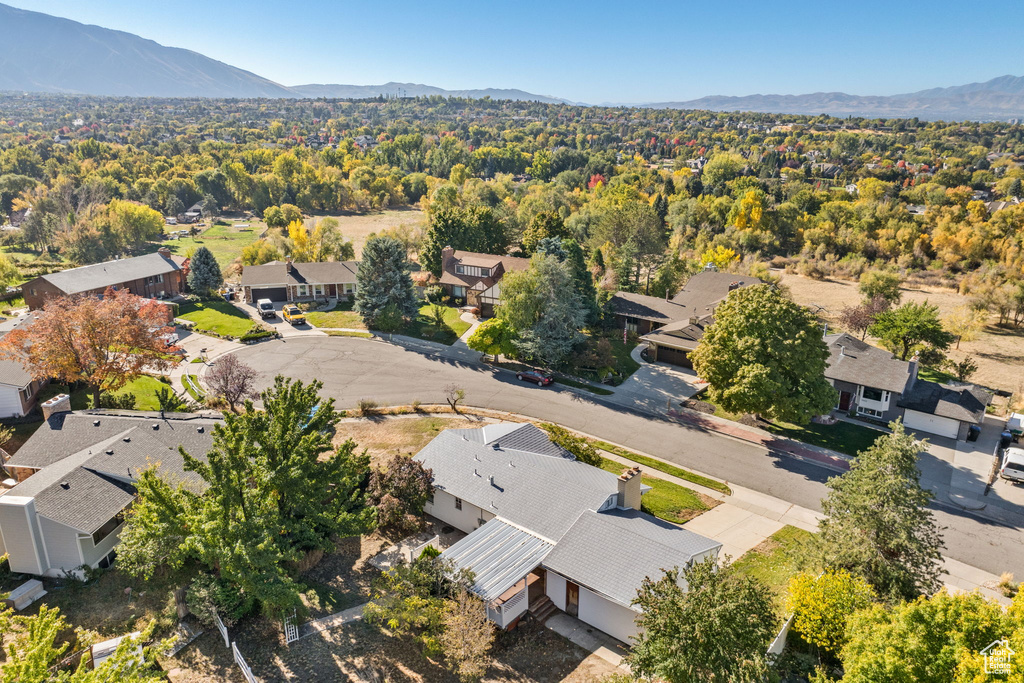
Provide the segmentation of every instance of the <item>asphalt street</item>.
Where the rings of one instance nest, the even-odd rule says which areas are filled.
[[[513,374],[430,356],[380,341],[340,337],[298,337],[257,344],[237,351],[238,356],[260,372],[262,384],[269,385],[277,373],[304,381],[321,380],[324,385],[323,394],[335,399],[338,409],[354,407],[360,398],[373,399],[384,405],[408,404],[415,400],[425,403],[444,403],[444,386],[455,383],[466,390],[466,404],[516,413],[564,425],[807,508],[821,510],[820,501],[827,491],[825,483],[834,471],[696,427],[638,413],[556,385],[544,388],[518,381]],[[996,574],[1008,570],[1024,576],[1024,538],[1019,527],[992,522],[981,517],[943,505],[934,507],[937,520],[945,528],[946,556]]]

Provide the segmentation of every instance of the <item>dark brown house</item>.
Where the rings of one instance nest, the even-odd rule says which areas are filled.
[[[176,297],[184,291],[187,268],[186,259],[172,255],[169,249],[161,247],[156,253],[80,267],[40,276],[21,286],[26,303],[32,311],[40,309],[49,298],[79,294],[101,296],[109,288],[128,291],[133,294],[147,298],[168,299]]]
[[[495,307],[500,301],[500,280],[507,272],[525,270],[529,265],[529,259],[516,257],[458,251],[449,246],[442,249],[442,272],[439,283],[451,297],[464,300],[466,305],[477,307],[483,317],[493,316]]]

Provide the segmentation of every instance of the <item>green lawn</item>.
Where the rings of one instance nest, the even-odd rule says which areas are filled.
[[[243,248],[253,243],[264,228],[263,224],[256,220],[252,221],[242,221],[242,224],[249,224],[250,228],[235,228],[233,224],[228,226],[220,225],[215,225],[208,228],[201,234],[195,237],[185,237],[174,240],[167,240],[162,243],[154,245],[153,250],[161,246],[166,246],[174,253],[184,257],[190,250],[203,246],[207,247],[213,254],[223,269],[239,257]],[[185,229],[189,226],[165,226],[168,232],[178,229]]]
[[[592,444],[597,448],[634,462],[647,468],[657,470],[684,480],[731,495],[731,489],[727,484],[694,473],[684,469],[599,440],[591,440]]]
[[[563,377],[555,376],[555,382],[561,384],[585,390],[598,395],[612,395],[614,391],[601,387],[595,386]]]
[[[681,524],[697,516],[711,507],[695,492],[671,482],[644,475],[642,475],[642,483],[653,488],[642,497],[642,506],[645,511],[654,516],[673,523]],[[622,474],[626,466],[613,460],[601,458],[601,468],[616,475]]]
[[[331,311],[313,311],[306,313],[306,318],[310,325],[321,328],[345,328],[365,330],[366,326],[358,313],[353,311],[353,301],[341,301]]]
[[[734,558],[734,568],[744,575],[752,577],[772,589],[780,601],[784,600],[790,578],[799,571],[802,552],[815,534],[788,525],[771,535],[768,540],[748,552],[739,559]]]
[[[444,320],[444,326],[439,329],[434,324],[431,313],[432,304],[424,304],[420,309],[417,317],[411,321],[400,330],[399,334],[429,341],[433,341],[451,345],[464,333],[469,329],[470,324],[461,320],[459,309],[452,307],[445,307]]]
[[[632,358],[630,354],[634,346],[624,343],[620,340],[610,340],[616,361],[616,369],[622,377],[624,379],[634,373],[641,365]]]
[[[188,302],[180,305],[177,317],[195,322],[195,331],[200,332],[207,331],[229,337],[240,337],[253,327],[254,321],[243,312],[228,302],[220,300],[212,300],[204,302]]]
[[[920,366],[918,372],[918,377],[924,380],[940,383],[947,383],[956,380],[956,376],[942,370],[931,367]]]
[[[200,403],[204,402],[206,397],[201,388],[197,374],[187,373],[185,378],[182,380],[184,388],[192,399]],[[191,383],[187,380],[191,379]]]
[[[328,336],[347,337],[372,338],[374,335],[368,332],[349,330],[327,330],[326,333]]]
[[[115,393],[115,395],[122,395],[128,393],[134,394],[136,398],[135,410],[155,411],[159,410],[159,404],[156,395],[157,390],[164,388],[170,389],[170,385],[161,381],[155,377],[144,375],[128,383],[122,389]]]
[[[795,425],[787,423],[766,424],[764,428],[774,434],[817,446],[830,449],[853,456],[872,445],[877,438],[884,435],[882,431],[866,426],[840,421],[833,425],[823,425],[812,423],[805,425]]]

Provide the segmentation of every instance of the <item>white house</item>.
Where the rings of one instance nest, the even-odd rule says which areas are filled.
[[[24,363],[13,359],[0,359],[0,418],[22,417],[32,412],[37,404],[39,391],[45,386],[46,382],[34,380]],[[0,338],[20,326],[31,324],[33,316],[25,315],[0,321]]]
[[[107,567],[113,562],[124,516],[135,497],[134,483],[142,470],[156,463],[164,477],[198,488],[203,484],[194,473],[185,472],[178,446],[203,459],[212,445],[212,428],[220,419],[180,413],[161,417],[159,413],[113,414],[102,410],[70,412],[70,398],[64,394],[42,404],[45,422],[4,467],[19,483],[0,497],[0,552],[7,552],[11,571],[41,576],[60,576],[84,566]]]
[[[631,604],[645,577],[659,578],[662,571],[717,557],[721,544],[641,512],[641,497],[650,488],[642,485],[639,468],[629,469],[619,476],[580,462],[550,441],[546,433],[531,424],[499,423],[476,429],[448,430],[440,434],[414,457],[432,471],[434,490],[425,512],[468,534],[441,555],[475,574],[474,590],[488,605],[488,616],[504,629],[512,625],[528,611],[542,610],[547,603],[625,642],[637,634],[638,609]]]

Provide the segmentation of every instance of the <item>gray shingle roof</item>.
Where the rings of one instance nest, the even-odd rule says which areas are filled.
[[[164,478],[199,489],[203,482],[194,472],[186,472],[177,446],[182,445],[193,456],[203,460],[212,445],[212,429],[221,419],[182,414],[162,419],[152,414],[113,415],[100,410],[55,414],[29,439],[7,464],[41,469],[13,488],[8,495],[34,497],[39,514],[87,533],[93,533],[131,501],[134,490],[128,480],[135,478],[141,470],[155,464]]]
[[[12,386],[22,389],[31,383],[32,377],[24,363],[11,359],[0,359],[0,384]],[[31,325],[35,318],[35,314],[29,314],[0,320],[0,338],[15,329]]]
[[[242,286],[259,287],[304,284],[320,284],[355,283],[359,262],[355,261],[336,262],[293,263],[291,271],[288,270],[288,264],[277,262],[254,266],[244,266],[241,281]]]
[[[73,294],[95,290],[122,283],[181,270],[181,265],[172,258],[168,258],[158,253],[145,255],[70,269],[40,276],[67,294]]]
[[[728,296],[730,289],[734,283],[739,287],[745,287],[764,283],[759,278],[714,271],[702,271],[691,276],[682,289],[672,298],[673,302],[686,307],[687,312],[685,316],[695,315],[700,316],[710,313],[712,308],[720,301]]]
[[[541,564],[552,548],[552,544],[499,518],[494,518],[443,552],[442,557],[453,561],[457,567],[471,569],[475,579],[474,590],[485,602],[497,599],[511,586]]]
[[[891,352],[868,344],[846,333],[825,336],[824,340],[829,348],[830,356],[825,373],[825,378],[885,390],[894,393],[904,393],[912,376],[912,368],[909,362],[896,359]]]
[[[676,321],[693,315],[693,311],[680,304],[670,300],[627,292],[621,291],[613,295],[611,302],[614,312],[619,315],[664,323]]]
[[[904,408],[979,425],[983,422],[986,408],[992,397],[986,390],[972,385],[959,386],[945,385],[918,379],[911,390],[898,401],[898,405]]]
[[[442,490],[505,519],[550,541],[558,541],[583,510],[598,509],[618,492],[617,476],[612,473],[557,455],[506,448],[507,440],[499,437],[499,448],[471,439],[459,430],[447,430],[436,437],[414,457],[433,471],[435,485]]]
[[[612,509],[604,512],[584,512],[547,556],[543,566],[609,598],[625,606],[630,606],[645,577],[656,579],[666,570],[685,566],[696,557],[721,547],[720,543],[635,510]]]

